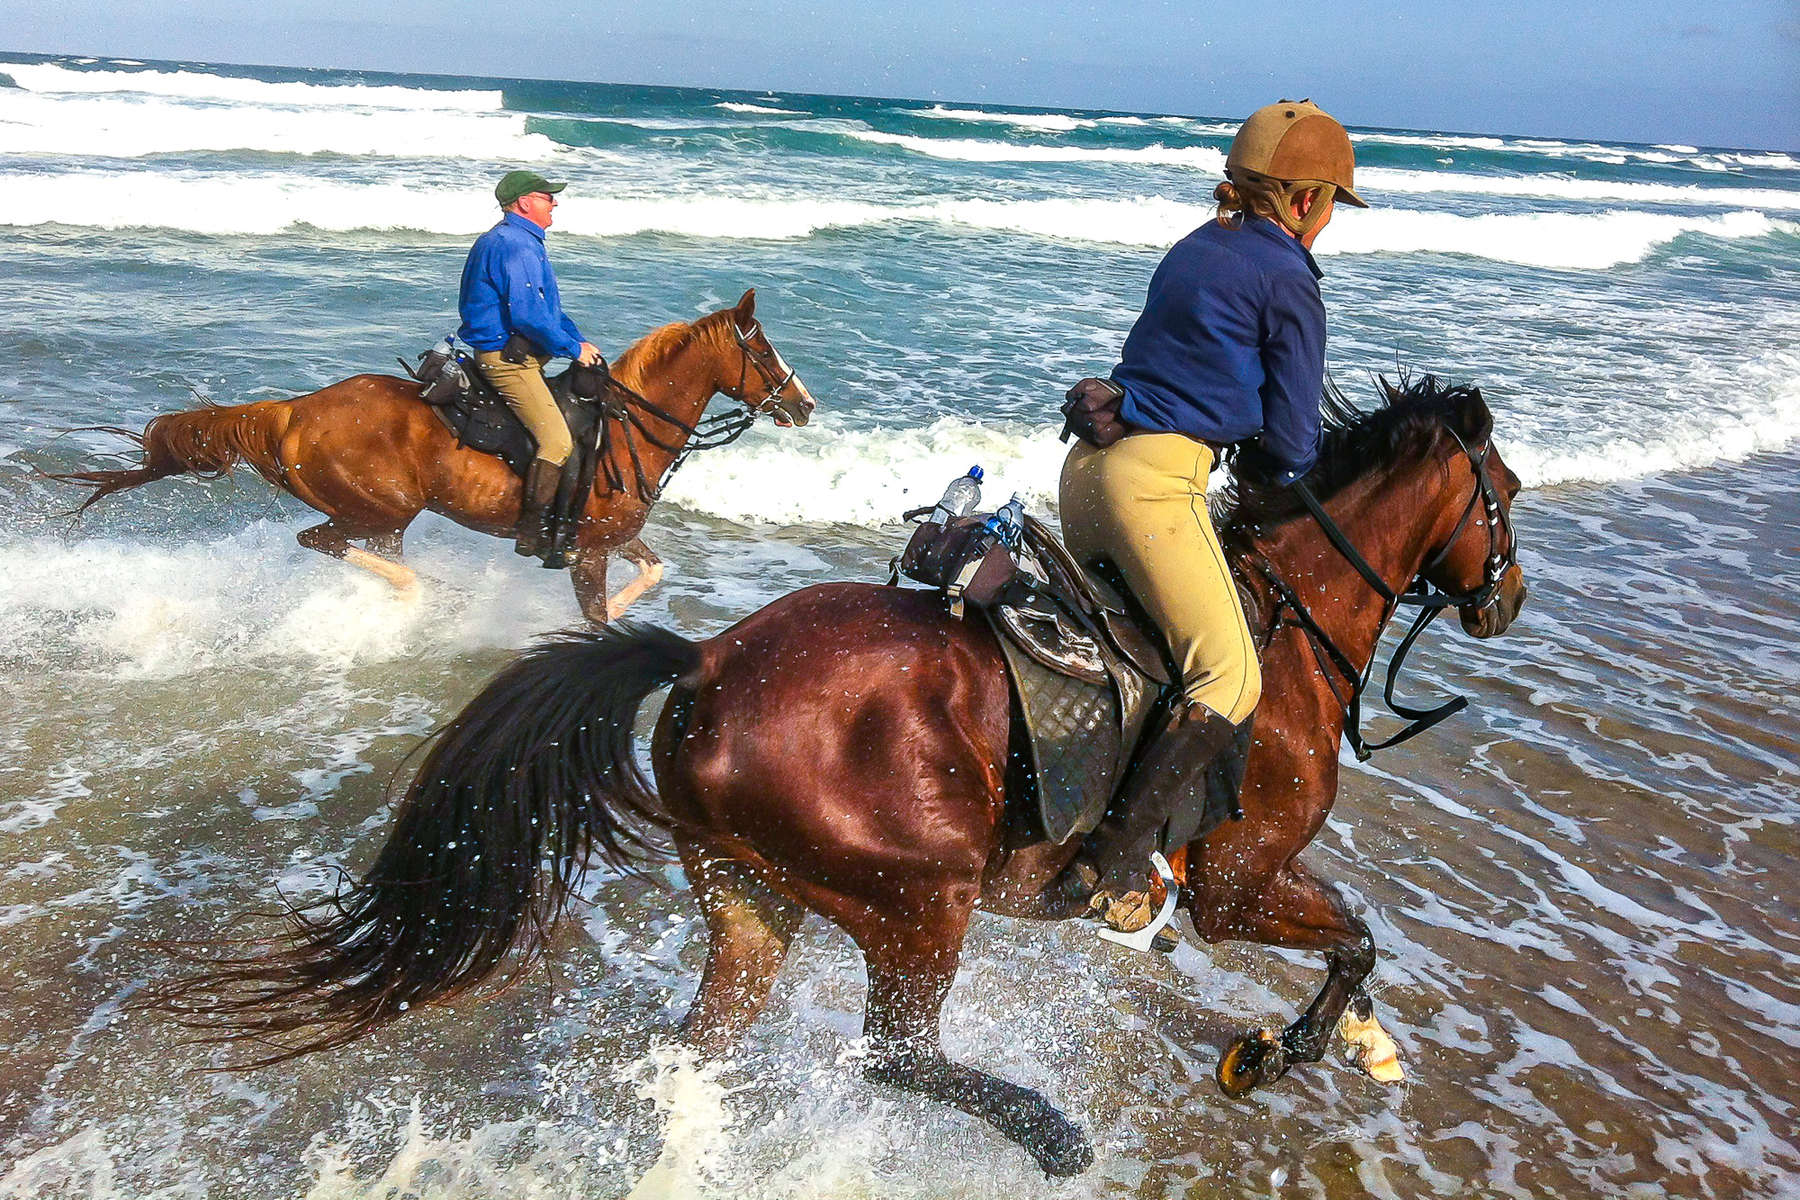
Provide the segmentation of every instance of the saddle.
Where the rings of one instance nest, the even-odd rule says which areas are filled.
[[[992,627],[1002,650],[1029,758],[1030,787],[1044,837],[1059,845],[1096,829],[1125,782],[1152,717],[1173,702],[1178,678],[1157,631],[1140,615],[1121,578],[1105,564],[1086,571],[1042,522],[1026,515],[1016,549],[981,534],[988,514],[973,514],[944,526],[928,523],[915,532],[906,552],[894,561],[891,584],[903,575],[940,590],[952,611],[964,616],[971,607]]]
[[[460,446],[495,455],[523,479],[536,452],[536,441],[497,390],[484,377],[470,356],[441,345],[424,354],[416,368],[401,360],[402,369],[421,384],[421,398],[457,437]],[[594,432],[605,416],[604,402],[608,394],[609,375],[605,367],[587,368],[577,365],[546,381],[567,425],[577,453],[571,456],[571,463],[598,440]],[[592,462],[585,471],[591,485]]]
[[[421,384],[420,397],[456,436],[458,446],[495,455],[523,480],[536,453],[536,440],[497,390],[485,378],[470,357],[456,351],[447,339],[423,355],[417,369],[400,360],[401,367]],[[590,368],[575,364],[562,374],[546,381],[571,435],[572,449],[559,478],[550,540],[553,551],[572,558],[579,515],[606,450],[606,421],[610,415],[608,395],[613,383],[605,365]]]

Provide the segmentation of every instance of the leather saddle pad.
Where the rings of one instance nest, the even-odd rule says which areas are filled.
[[[1138,628],[1121,596],[1103,581],[1082,570],[1041,523],[1028,518],[1023,547],[1041,570],[1041,581],[983,610],[1001,645],[1026,734],[1040,818],[1046,838],[1059,845],[1098,826],[1134,759],[1144,728],[1174,679],[1157,639]]]

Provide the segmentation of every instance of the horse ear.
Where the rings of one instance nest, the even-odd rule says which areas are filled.
[[[748,319],[753,315],[755,306],[755,288],[750,288],[743,295],[735,307],[736,311],[741,319]]]
[[[1467,391],[1465,401],[1457,408],[1456,425],[1458,433],[1471,445],[1488,438],[1493,429],[1493,417],[1478,387],[1470,387]]]

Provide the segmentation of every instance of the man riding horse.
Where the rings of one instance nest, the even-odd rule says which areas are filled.
[[[527,428],[537,447],[526,478],[515,549],[522,556],[543,556],[546,568],[566,565],[554,555],[553,521],[559,516],[558,485],[573,447],[568,428],[541,372],[552,357],[568,357],[587,367],[604,362],[597,347],[584,339],[574,322],[563,312],[557,280],[544,245],[563,182],[552,183],[533,171],[515,170],[502,177],[494,191],[504,214],[502,220],[473,243],[461,279],[458,310],[463,321],[457,335],[475,349],[477,366]]]

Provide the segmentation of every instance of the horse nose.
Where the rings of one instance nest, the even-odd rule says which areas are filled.
[[[789,402],[783,406],[794,426],[803,426],[807,424],[817,402],[804,385],[796,377],[794,394]]]

